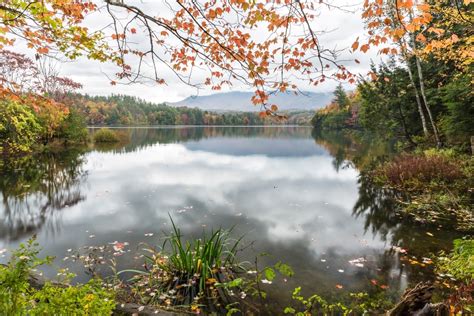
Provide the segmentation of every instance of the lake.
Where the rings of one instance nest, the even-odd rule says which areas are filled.
[[[218,228],[233,228],[232,234],[236,237],[244,236],[241,258],[253,262],[257,255],[261,266],[283,262],[293,267],[296,276],[289,278],[278,277],[272,285],[265,285],[274,301],[283,304],[295,286],[302,286],[304,292],[334,297],[349,292],[385,293],[396,298],[408,285],[433,277],[429,260],[423,258],[442,249],[448,249],[456,235],[447,231],[403,223],[391,203],[390,194],[360,181],[358,168],[363,159],[382,149],[370,150],[363,146],[357,146],[341,135],[314,136],[310,127],[174,127],[170,128],[131,128],[117,130],[127,137],[119,144],[73,149],[63,152],[24,157],[16,162],[2,162],[0,186],[3,201],[0,205],[0,249],[12,248],[36,234],[45,254],[56,256],[55,265],[68,267],[79,274],[78,280],[84,280],[83,267],[70,261],[71,252],[86,246],[110,244],[116,241],[128,243],[125,254],[116,258],[119,268],[140,267],[141,258],[134,258],[134,253],[144,242],[150,245],[160,245],[171,228],[170,216],[188,239]],[[2,262],[7,258],[4,252]]]

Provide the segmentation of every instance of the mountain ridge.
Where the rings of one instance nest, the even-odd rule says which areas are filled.
[[[168,106],[179,107],[183,106],[190,107],[196,107],[202,110],[211,111],[243,111],[247,112],[254,111],[260,111],[260,107],[253,105],[251,99],[253,92],[236,91],[232,92],[227,92],[217,93],[205,96],[191,96],[177,102],[165,102]],[[295,94],[292,90],[284,93],[279,93],[276,95],[271,95],[268,104],[278,104],[280,111],[297,110],[301,110],[314,111],[323,107],[331,101],[333,97],[333,93],[329,92],[325,93],[307,92],[302,92]]]

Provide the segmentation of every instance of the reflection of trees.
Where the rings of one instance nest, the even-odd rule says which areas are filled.
[[[429,225],[414,222],[405,216],[399,215],[397,208],[399,207],[395,201],[399,194],[391,191],[376,184],[363,172],[359,179],[359,197],[352,212],[356,217],[365,216],[365,227],[366,231],[370,229],[374,235],[379,234],[383,240],[394,246],[407,250],[407,254],[396,253],[393,249],[388,250],[383,254],[384,262],[382,273],[390,273],[394,276],[400,285],[402,273],[406,273],[408,285],[413,285],[421,281],[433,278],[432,265],[423,265],[422,258],[437,254],[441,250],[450,250],[453,240],[463,235],[445,228],[440,231],[437,225]],[[395,255],[400,260],[393,260]]]
[[[393,143],[372,135],[351,131],[320,131],[314,129],[312,135],[316,143],[324,148],[334,157],[333,164],[336,170],[347,165],[352,165],[361,170],[368,168],[377,160],[384,159],[393,152]]]
[[[214,126],[208,126],[200,127],[192,126],[190,127],[142,128],[132,128],[118,129],[117,132],[126,134],[126,141],[113,144],[99,145],[94,148],[99,151],[120,153],[136,151],[158,143],[162,144],[186,142],[218,137],[234,138],[241,137],[249,138],[253,137],[274,138],[307,138],[311,132],[310,128],[297,126],[291,127],[263,126],[228,126],[224,127]]]
[[[387,250],[377,258],[378,275],[381,280],[391,280],[392,286],[402,288],[433,277],[432,265],[422,265],[422,258],[435,254],[442,250],[449,250],[454,239],[462,236],[445,228],[439,231],[437,226],[415,222],[410,218],[401,215],[398,208],[401,206],[395,200],[402,198],[401,194],[377,185],[368,174],[378,161],[385,159],[391,154],[391,144],[381,139],[373,138],[371,136],[348,132],[319,132],[313,131],[313,137],[318,144],[326,149],[334,158],[334,166],[336,170],[345,165],[351,165],[361,171],[358,182],[358,199],[353,208],[353,216],[365,218],[365,230],[377,235],[389,245],[399,247],[408,251],[407,255],[398,253],[392,249]],[[406,279],[401,278],[406,273]]]
[[[59,153],[55,153],[27,156],[17,159],[6,161],[0,161],[0,189],[2,196],[2,201],[0,209],[0,238],[16,239],[35,232],[41,227],[51,224],[50,229],[54,231],[57,229],[58,211],[76,204],[85,198],[81,193],[81,186],[87,174],[82,168],[84,159],[80,151],[73,149]]]

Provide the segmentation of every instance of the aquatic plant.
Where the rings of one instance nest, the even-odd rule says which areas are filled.
[[[232,302],[225,289],[239,285],[234,272],[243,268],[235,261],[237,249],[241,239],[230,239],[230,231],[221,229],[214,231],[209,235],[203,234],[201,238],[190,241],[184,241],[180,230],[171,219],[172,231],[165,239],[160,251],[149,247],[145,249],[147,251],[145,267],[145,271],[128,269],[118,272],[119,275],[127,272],[135,274],[125,286],[125,295],[131,295],[136,301],[146,304],[155,304],[169,306],[178,306],[183,305],[190,306],[193,311],[204,305],[212,309],[218,309]]]
[[[94,133],[93,138],[94,142],[99,143],[112,143],[119,142],[120,140],[117,134],[113,131],[109,129],[103,128]]]

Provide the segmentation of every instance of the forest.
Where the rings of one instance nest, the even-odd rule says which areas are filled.
[[[165,104],[155,104],[133,97],[122,95],[114,95],[106,97],[81,95],[71,95],[67,97],[71,108],[75,108],[85,118],[88,125],[93,126],[99,126],[103,125],[114,126],[143,125],[147,125],[151,126],[156,125],[260,125],[268,123],[256,113],[252,112],[236,112],[218,113],[201,110],[197,108],[177,107],[172,107]]]

